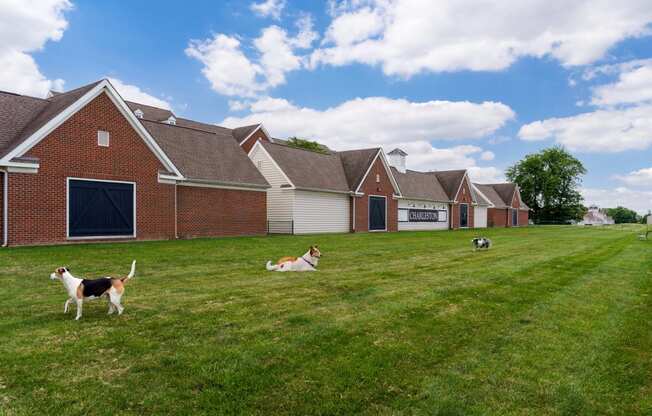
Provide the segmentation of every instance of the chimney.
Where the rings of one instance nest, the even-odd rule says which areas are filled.
[[[399,172],[404,173],[406,172],[406,158],[408,154],[402,150],[397,148],[388,153],[390,165],[396,168]]]

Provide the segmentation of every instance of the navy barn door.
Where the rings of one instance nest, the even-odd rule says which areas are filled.
[[[384,197],[380,197],[369,196],[369,230],[372,231],[386,230],[386,201]]]
[[[461,204],[460,207],[460,228],[464,228],[468,227],[468,205],[466,204]]]
[[[125,183],[88,181],[80,180],[69,180],[69,199],[68,220],[70,237],[121,236],[134,236],[134,185]]]

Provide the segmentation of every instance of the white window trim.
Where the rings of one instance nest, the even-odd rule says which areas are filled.
[[[99,147],[109,147],[110,145],[110,132],[109,132],[105,130],[98,130],[97,133],[97,143]],[[106,133],[106,137],[107,139],[106,144],[102,144],[101,141],[100,137],[102,133]]]
[[[74,177],[66,177],[66,238],[71,241],[80,240],[115,239],[131,239],[137,237],[137,186],[136,182],[115,180],[108,180]],[[70,181],[72,180],[96,182],[129,184],[133,185],[133,226],[134,230],[132,235],[110,236],[91,236],[71,237],[69,231],[70,219],[70,209],[69,205],[70,199]]]
[[[367,223],[368,227],[368,232],[387,232],[388,226],[388,211],[387,196],[381,195],[368,194],[368,219]],[[384,198],[385,202],[385,225],[384,229],[380,230],[371,230],[370,227],[370,205],[371,207],[370,201],[372,197]]]

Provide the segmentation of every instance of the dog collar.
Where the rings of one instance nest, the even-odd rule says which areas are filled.
[[[316,269],[316,266],[312,263],[306,259],[305,258],[303,255],[301,258],[302,259],[307,263],[313,268]]]

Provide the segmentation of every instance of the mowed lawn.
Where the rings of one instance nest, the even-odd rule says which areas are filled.
[[[469,241],[478,231],[213,239],[189,241],[23,248],[0,250],[0,414],[120,415],[169,414],[275,414],[594,415],[598,414],[651,415],[652,407],[652,242],[639,241],[634,228],[545,227],[481,231],[495,241],[492,251],[473,253]],[[127,285],[124,316],[108,316],[105,300],[85,304],[83,320],[74,322],[74,310],[63,315],[64,291],[60,282],[49,281],[49,273],[62,264],[69,266],[74,274],[85,277],[127,273],[132,258],[138,261],[136,278]],[[318,243],[324,254],[317,273],[272,273],[264,270],[265,260],[303,253],[311,243]]]

